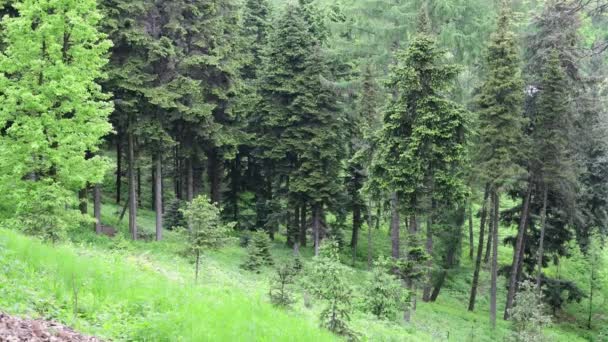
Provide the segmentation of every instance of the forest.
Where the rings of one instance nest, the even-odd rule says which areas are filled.
[[[0,0],[0,341],[608,341],[608,0]]]

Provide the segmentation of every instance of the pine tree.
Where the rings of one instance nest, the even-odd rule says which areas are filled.
[[[479,139],[477,149],[476,164],[480,175],[486,184],[487,193],[483,196],[490,199],[492,204],[489,208],[493,218],[490,223],[492,254],[490,317],[491,324],[495,327],[496,315],[496,287],[498,267],[497,262],[498,238],[498,219],[500,193],[503,187],[508,185],[522,172],[519,162],[523,159],[524,145],[523,126],[525,122],[521,111],[523,103],[523,83],[520,70],[520,64],[515,36],[511,29],[511,14],[504,3],[498,21],[497,31],[493,35],[487,53],[485,63],[485,78],[476,101],[479,115]],[[473,310],[478,279],[474,276],[471,294],[469,309]],[[479,274],[481,255],[477,255],[475,275]],[[520,225],[519,235],[523,236],[523,229],[524,225]],[[516,251],[515,257],[519,256]]]
[[[375,263],[373,269],[365,286],[364,295],[364,307],[366,311],[370,312],[381,319],[393,320],[398,312],[402,312],[409,302],[409,294],[407,290],[403,288],[399,279],[391,273],[392,262],[384,257],[380,257]]]
[[[88,184],[100,183],[107,168],[106,161],[99,157],[88,158],[97,151],[102,139],[112,129],[107,119],[112,107],[98,83],[105,76],[102,69],[107,63],[106,54],[112,43],[97,29],[102,19],[94,0],[74,1],[45,1],[25,0],[17,6],[18,16],[3,18],[2,23],[5,51],[0,56],[0,163],[0,196],[3,209],[15,213],[9,225],[28,228],[32,232],[54,240],[61,237],[66,228],[87,220],[73,207],[78,204],[76,193]]]
[[[270,240],[265,232],[257,232],[253,233],[249,242],[248,249],[247,260],[242,264],[242,268],[259,273],[261,267],[272,265],[274,264],[270,251]]]

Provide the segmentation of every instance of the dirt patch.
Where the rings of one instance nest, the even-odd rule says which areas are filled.
[[[103,340],[93,337],[85,336],[76,332],[70,328],[55,322],[42,320],[23,319],[0,313],[0,342],[61,342],[65,341],[86,342],[100,342]]]

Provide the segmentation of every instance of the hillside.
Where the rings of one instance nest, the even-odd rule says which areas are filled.
[[[163,242],[129,242],[124,225],[119,235],[113,239],[87,232],[78,232],[74,237],[74,243],[54,245],[46,244],[7,230],[0,231],[0,261],[3,272],[0,284],[0,309],[15,314],[58,320],[88,334],[115,340],[162,341],[332,341],[338,338],[318,327],[317,316],[322,304],[313,302],[311,309],[304,305],[302,289],[297,290],[297,302],[290,311],[271,307],[267,293],[274,270],[268,267],[259,275],[239,268],[247,254],[235,241],[221,251],[204,253],[200,284],[194,285],[192,264],[179,255],[184,243],[180,234],[169,232]],[[436,303],[419,302],[411,323],[383,322],[358,312],[353,318],[353,329],[366,341],[500,341],[509,334],[509,324],[503,321],[495,332],[487,327],[488,275],[482,277],[478,306],[475,314],[462,310],[467,302],[472,264],[463,256],[463,265],[453,272]],[[547,337],[554,341],[591,341],[593,334],[572,323],[561,322],[547,330]],[[362,246],[351,282],[360,289],[367,275],[365,251]],[[281,238],[273,243],[272,254],[277,262],[290,259],[292,251],[285,247]],[[372,232],[375,251],[388,253],[386,246],[388,235],[385,229]],[[140,221],[146,231],[153,232],[153,212],[143,211]],[[116,222],[118,207],[108,205],[104,207],[104,222]],[[312,250],[302,250],[306,264],[310,262]],[[501,264],[508,264],[508,249],[504,248]],[[74,293],[78,299],[76,316],[74,312]],[[348,263],[348,251],[342,258]]]

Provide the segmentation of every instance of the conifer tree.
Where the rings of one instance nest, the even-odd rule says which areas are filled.
[[[388,87],[393,89],[394,94],[384,115],[384,122],[378,143],[379,147],[378,157],[374,163],[375,177],[383,180],[381,186],[392,194],[393,213],[399,213],[402,202],[407,206],[408,212],[412,217],[422,212],[429,213],[428,218],[430,219],[438,201],[455,202],[461,201],[466,191],[459,169],[464,159],[467,117],[464,108],[448,99],[446,93],[450,88],[451,83],[457,75],[460,68],[443,62],[444,52],[438,46],[433,36],[428,33],[428,19],[424,14],[421,18],[420,31],[407,50],[397,55],[398,63],[393,67]],[[399,258],[399,233],[398,218],[394,218],[392,226],[392,257]],[[432,231],[432,221],[428,220],[428,236]]]
[[[242,267],[245,269],[259,273],[261,267],[266,266],[272,265],[274,263],[270,252],[270,241],[267,234],[264,232],[257,232],[253,233],[249,242],[247,258]]]
[[[476,162],[480,176],[484,179],[488,193],[483,197],[491,199],[490,213],[493,219],[490,223],[491,231],[489,238],[492,244],[490,319],[492,326],[495,326],[496,316],[496,293],[498,265],[497,265],[499,206],[500,193],[504,186],[509,185],[522,171],[518,164],[523,158],[522,154],[524,145],[523,126],[525,122],[522,114],[523,96],[523,83],[520,70],[520,64],[515,36],[511,29],[511,15],[506,4],[504,4],[498,19],[497,31],[493,35],[487,53],[485,63],[485,77],[476,101],[479,115],[479,140],[477,150]],[[473,310],[478,279],[474,277],[471,294],[469,309]],[[481,255],[477,255],[475,275],[478,275]],[[523,233],[523,226],[520,224],[520,233]]]
[[[187,253],[194,257],[195,271],[195,282],[198,282],[200,262],[200,258],[201,254],[209,249],[215,249],[220,247],[226,243],[229,239],[228,235],[230,231],[234,226],[234,223],[225,224],[221,221],[220,210],[216,204],[212,203],[208,197],[204,195],[200,195],[187,204],[186,208],[181,209],[189,227],[188,236],[188,246]]]
[[[572,118],[568,115],[571,113],[569,91],[566,75],[562,69],[557,51],[554,51],[544,68],[544,76],[538,99],[537,110],[533,123],[534,129],[531,136],[533,141],[533,155],[531,163],[536,177],[542,189],[542,205],[540,221],[540,236],[537,254],[537,289],[540,293],[543,260],[547,212],[547,198],[549,192],[556,193],[564,201],[568,201],[569,194],[573,194],[576,186],[576,174],[574,169],[575,165],[571,155],[568,136],[572,129]]]
[[[0,183],[0,196],[2,209],[16,214],[8,223],[17,227],[25,227],[32,232],[54,240],[60,237],[67,227],[76,225],[86,219],[74,207],[78,204],[75,193],[89,184],[100,182],[108,165],[101,157],[87,158],[87,154],[96,153],[103,137],[112,129],[107,119],[112,107],[98,83],[105,76],[102,69],[107,63],[106,54],[112,43],[97,29],[102,18],[94,0],[43,1],[25,0],[16,5],[18,16],[3,18],[2,25],[5,51],[0,55]]]
[[[311,204],[313,219],[313,231],[315,235],[315,250],[318,250],[320,228],[324,206],[330,204],[339,188],[339,181],[340,160],[343,147],[340,127],[341,119],[335,94],[322,82],[323,78],[329,76],[328,64],[316,38],[310,32],[301,7],[290,5],[278,21],[272,35],[262,78],[262,110],[265,120],[262,124],[264,134],[260,136],[260,142],[264,150],[264,156],[273,162],[276,171],[290,181],[278,183],[286,190],[287,196],[291,203],[305,202]]]

